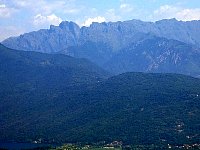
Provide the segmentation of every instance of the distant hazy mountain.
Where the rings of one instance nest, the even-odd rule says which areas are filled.
[[[51,26],[50,29],[36,31],[36,32],[27,33],[18,37],[10,38],[2,42],[5,45],[11,48],[28,51],[35,51],[49,53],[60,53],[80,58],[86,58],[102,67],[105,67],[108,71],[112,71],[114,73],[120,73],[130,71],[159,72],[172,72],[185,74],[195,76],[199,76],[200,74],[199,64],[200,42],[200,21],[193,21],[185,22],[174,19],[164,20],[154,22],[145,22],[137,20],[126,21],[124,22],[94,23],[89,27],[83,27],[81,28],[76,24],[72,22],[63,22],[58,26]]]
[[[168,20],[163,20],[155,22],[145,22],[137,20],[134,20],[122,22],[96,23],[94,23],[89,27],[83,27],[81,28],[76,24],[72,22],[63,22],[58,26],[52,26],[47,30],[41,30],[25,34],[18,37],[10,38],[2,42],[6,46],[10,48],[30,51],[28,50],[37,51],[51,53],[60,51],[67,50],[68,47],[81,45],[88,41],[98,43],[104,43],[110,45],[113,51],[116,51],[129,45],[130,45],[130,42],[137,41],[141,37],[138,35],[145,33],[151,34],[157,36],[180,41],[186,43],[195,45],[200,46],[200,21],[190,21],[186,22],[178,21],[174,19]]]
[[[173,40],[168,40],[164,38],[152,37],[151,38],[140,41],[136,43],[131,44],[131,45],[112,56],[112,58],[103,65],[106,69],[116,73],[129,72],[133,71],[136,72],[151,72],[174,73],[178,73],[190,75],[195,76],[200,76],[200,49],[191,46],[181,42]]]

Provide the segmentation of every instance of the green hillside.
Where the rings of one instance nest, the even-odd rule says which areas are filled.
[[[108,78],[109,74],[87,61],[82,59],[76,59],[62,55],[51,55],[32,52],[26,52],[10,50],[1,45],[0,56],[0,120],[0,140],[7,141],[11,140],[18,141],[26,141],[30,142],[40,139],[47,142],[72,143],[82,142],[87,143],[102,141],[111,142],[116,140],[122,141],[126,144],[146,145],[153,144],[182,144],[199,143],[200,139],[200,80],[187,76],[175,74],[156,74],[134,73],[126,73]]]

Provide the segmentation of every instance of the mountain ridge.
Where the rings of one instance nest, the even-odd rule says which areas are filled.
[[[18,37],[15,37],[9,38],[3,41],[2,44],[11,48],[23,50],[32,50],[36,51],[39,50],[35,47],[26,47],[26,45],[21,45],[21,46],[17,44],[16,43],[20,42],[18,40],[26,39],[28,43],[30,42],[31,43],[28,38],[29,34],[34,40],[34,36],[35,36],[39,37],[34,33],[40,32],[40,34],[44,34],[44,35],[49,33],[48,37],[50,37],[52,32],[56,31],[60,34],[60,31],[66,32],[67,36],[71,37],[71,41],[69,41],[68,37],[62,36],[66,38],[66,42],[64,39],[61,43],[62,44],[66,44],[66,48],[70,46],[78,46],[74,44],[76,44],[84,42],[89,40],[90,41],[95,40],[92,42],[99,42],[98,39],[93,39],[93,36],[89,34],[97,32],[98,36],[103,36],[98,33],[100,31],[105,33],[113,30],[114,32],[113,32],[112,31],[113,37],[110,38],[115,38],[114,33],[115,31],[118,35],[119,32],[125,32],[126,34],[130,32],[132,35],[135,32],[143,33],[147,34],[148,33],[152,34],[156,36],[177,40],[185,43],[200,46],[200,42],[198,36],[197,38],[198,32],[199,27],[200,29],[200,21],[189,21],[185,22],[181,21],[177,21],[176,19],[165,19],[160,21],[152,22],[146,22],[138,20],[121,21],[115,22],[93,23],[88,27],[80,27],[75,23],[71,21],[70,22],[66,21],[61,22],[59,26],[50,25],[50,29],[42,29],[38,31],[34,31],[29,33],[26,33]],[[53,47],[46,51],[44,46],[43,48],[44,52],[54,52],[56,49],[55,47],[52,51],[51,50]],[[8,41],[15,41],[15,45],[20,47],[17,48]],[[180,39],[183,38],[191,38],[192,36],[194,41],[191,40],[193,39]],[[57,49],[58,50],[56,51],[61,51],[63,49]],[[177,31],[174,35],[173,31]],[[188,32],[189,27],[190,28],[190,32]],[[104,28],[108,26],[108,29]],[[120,47],[118,46],[114,46],[118,48]],[[104,39],[101,37],[100,40]],[[106,43],[107,39],[107,37],[105,41]],[[169,32],[170,33],[165,33],[165,32]],[[186,35],[187,33],[187,36],[183,36]],[[166,27],[169,26],[169,28]],[[92,31],[95,30],[95,32]],[[179,35],[177,33],[178,31]],[[80,40],[80,42],[77,41]],[[180,29],[183,28],[182,30]]]
[[[63,54],[78,58],[85,58],[114,74],[120,74],[128,71],[137,72],[155,72],[178,73],[189,75],[197,77],[200,75],[200,61],[197,59],[200,55],[200,21],[189,21],[185,22],[174,19],[156,21],[158,22],[145,22],[138,20],[133,20],[121,22],[122,21],[115,22],[93,23],[88,27],[79,27],[76,23],[65,21],[56,26],[51,25],[49,29],[44,29],[22,35],[18,37],[8,39],[2,42],[5,45],[12,48],[28,51],[36,51],[53,54]]]
[[[65,82],[71,85],[87,83],[91,80],[92,82],[108,78],[111,74],[105,71],[99,67],[92,63],[86,59],[73,58],[73,57],[60,54],[47,54],[35,52],[29,52],[17,50],[10,49],[0,44],[0,56],[1,70],[0,70],[2,79],[4,77],[9,78],[14,72],[19,76],[16,78],[12,78],[15,80],[19,79],[20,83],[24,79],[23,83],[24,82],[32,82],[31,78],[34,78],[38,80],[44,81],[44,86],[48,85],[53,88],[56,86],[64,86]],[[35,82],[36,86],[39,83]],[[23,76],[24,78],[20,77]]]

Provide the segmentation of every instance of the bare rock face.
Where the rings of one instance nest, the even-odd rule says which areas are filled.
[[[8,47],[20,50],[41,52],[46,53],[60,53],[79,58],[86,58],[113,73],[120,73],[130,71],[155,72],[173,72],[196,76],[200,75],[200,63],[197,58],[200,56],[200,21],[191,21],[185,22],[174,19],[164,20],[154,22],[145,22],[138,20],[133,20],[121,22],[120,21],[116,22],[93,23],[88,27],[79,27],[76,23],[65,21],[56,26],[51,25],[49,29],[44,29],[15,37],[8,38],[1,43]]]
[[[104,68],[113,72],[119,73],[126,72],[145,72],[178,73],[190,75],[194,76],[198,76],[200,72],[200,60],[198,59],[200,56],[200,49],[184,43],[174,40],[169,40],[164,38],[154,37],[149,38],[140,42],[133,44],[122,50],[118,53],[112,56],[110,60],[104,64]]]
[[[52,53],[61,51],[73,46],[81,45],[89,41],[97,43],[105,43],[109,45],[114,51],[118,51],[123,48],[131,44],[131,42],[137,41],[141,38],[143,34],[151,34],[157,36],[180,41],[188,44],[192,44],[200,47],[200,21],[194,21],[186,22],[178,21],[175,19],[171,19],[169,20],[163,20],[155,22],[145,22],[137,20],[133,20],[122,22],[97,23],[93,23],[90,27],[84,27],[80,28],[76,23],[66,21],[62,22],[59,26],[55,26],[51,25],[49,29],[41,30],[34,32],[27,33],[18,37],[14,37],[6,39],[2,43],[6,46],[10,48],[22,50],[27,50],[43,52],[48,53]]]
[[[74,46],[77,45],[80,33],[80,29],[78,25],[72,22],[69,22],[65,21],[67,22],[63,22],[58,26],[53,26],[52,24],[48,30],[43,29],[38,31],[27,33],[18,37],[13,37],[3,41],[3,44],[6,45],[11,48],[21,50],[30,51],[34,51],[48,53],[55,53],[59,51],[63,50],[70,46]]]

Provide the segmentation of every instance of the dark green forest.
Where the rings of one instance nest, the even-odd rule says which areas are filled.
[[[47,142],[68,143],[78,143],[76,142],[89,143],[103,141],[109,142],[116,141],[122,141],[126,144],[146,145],[155,144],[188,144],[199,143],[200,139],[200,80],[192,77],[176,74],[146,73],[136,73],[130,72],[114,76],[85,59],[79,59],[59,54],[55,55],[37,53],[12,50],[0,45],[0,138],[1,141],[31,142],[40,139]]]

